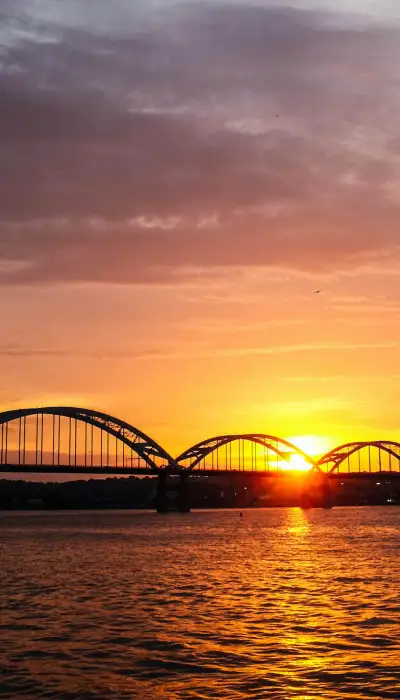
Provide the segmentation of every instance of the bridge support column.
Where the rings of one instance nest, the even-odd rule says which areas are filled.
[[[178,490],[178,508],[179,512],[190,512],[190,499],[188,478],[187,474],[180,474],[180,480]]]
[[[157,480],[156,506],[157,513],[164,513],[168,512],[167,485],[167,475],[164,473],[159,473]]]
[[[328,476],[324,474],[315,472],[308,475],[304,480],[301,489],[301,508],[333,508],[333,499],[330,482]]]
[[[190,512],[190,503],[188,478],[186,474],[179,474],[179,478],[174,477],[169,480],[167,473],[163,472],[158,475],[157,480],[156,508],[158,513],[166,513],[170,511]],[[169,491],[173,493],[177,496],[173,500],[168,498]]]

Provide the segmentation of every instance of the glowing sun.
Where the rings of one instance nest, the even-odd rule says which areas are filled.
[[[289,442],[290,442],[312,458],[323,455],[334,446],[329,438],[323,436],[309,435],[299,435],[287,438]]]
[[[300,471],[304,472],[310,470],[312,466],[302,455],[298,454],[292,454],[289,459],[287,468],[294,471]]]
[[[287,438],[290,443],[298,448],[306,455],[315,460],[321,455],[327,452],[331,448],[330,440],[326,437],[311,435],[300,435]],[[312,467],[312,464],[304,457],[300,454],[294,453],[290,455],[286,465],[282,468],[292,471],[303,472],[309,471]]]

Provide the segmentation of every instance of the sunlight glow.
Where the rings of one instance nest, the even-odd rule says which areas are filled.
[[[328,452],[331,448],[335,446],[335,441],[322,436],[310,435],[297,435],[299,436],[288,437],[287,440],[293,444],[305,453],[311,457],[320,456]]]
[[[293,454],[290,458],[288,464],[288,468],[291,470],[300,471],[304,472],[310,470],[312,466],[306,459],[299,454]]]

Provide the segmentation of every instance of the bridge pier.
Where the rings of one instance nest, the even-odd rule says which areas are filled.
[[[313,472],[306,476],[302,484],[300,497],[301,507],[305,509],[310,508],[333,508],[333,496],[330,483],[329,478],[326,474]]]
[[[176,480],[172,481],[168,480],[168,473],[162,472],[158,474],[157,481],[156,508],[158,513],[166,513],[170,511],[186,512],[190,512],[190,502],[188,478],[186,473],[179,475],[179,481]],[[177,497],[175,501],[170,501],[167,494],[172,491],[177,493]]]
[[[164,513],[168,512],[167,484],[167,475],[164,473],[160,473],[157,478],[156,508],[158,513]]]

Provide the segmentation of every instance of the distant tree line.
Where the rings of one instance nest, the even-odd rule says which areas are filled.
[[[126,478],[84,479],[65,482],[38,482],[0,479],[0,509],[66,509],[119,508],[154,509],[156,500],[157,479],[152,477],[130,477]],[[228,480],[222,476],[217,479],[194,478],[189,480],[190,504],[192,508],[294,506],[302,504],[298,488],[288,480],[279,480],[254,477],[244,480],[243,476],[236,478],[231,474]],[[352,481],[332,481],[332,500],[334,505],[393,505],[400,504],[400,480],[368,480],[359,479]]]

